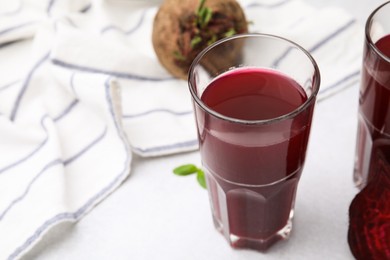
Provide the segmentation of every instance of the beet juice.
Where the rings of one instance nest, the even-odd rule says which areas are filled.
[[[386,151],[385,157],[390,158],[390,150],[385,148],[390,145],[390,49],[390,34],[380,39],[375,43],[376,51],[370,44],[366,42],[364,53],[362,76],[359,104],[359,118],[358,133],[357,150],[355,166],[354,181],[358,187],[363,188],[374,174],[379,162],[377,150]]]
[[[195,59],[189,71],[189,88],[193,102],[201,157],[206,179],[214,225],[224,236],[233,248],[243,248],[264,251],[277,241],[288,237],[292,229],[295,198],[298,184],[304,164],[314,106],[320,85],[320,73],[315,61],[307,51],[290,40],[275,35],[263,34],[241,34],[220,40],[203,50]]]
[[[307,101],[306,93],[298,83],[285,75],[270,69],[248,68],[238,68],[222,74],[212,81],[202,94],[201,99],[208,108],[218,113],[221,117],[215,117],[196,106],[196,114],[202,162],[206,172],[208,188],[215,225],[228,239],[233,247],[240,247],[264,250],[276,241],[285,238],[290,233],[296,190],[304,162],[310,127],[313,104],[299,114],[285,118],[288,114],[293,113]],[[261,123],[267,120],[272,120],[267,123]],[[224,120],[225,116],[232,120]]]

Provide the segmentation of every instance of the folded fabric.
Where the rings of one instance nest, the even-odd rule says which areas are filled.
[[[66,13],[87,10],[90,6],[89,0],[81,0],[77,1],[63,0],[39,1],[33,0],[17,0],[15,1],[2,1],[0,4],[0,44],[3,43],[10,42],[33,37],[36,31],[42,23],[44,23],[48,18],[67,14]]]
[[[99,5],[93,4],[90,11],[82,15],[71,13],[61,18],[69,28],[56,31],[56,51],[51,53],[51,60],[55,65],[74,70],[104,73],[118,78],[122,90],[123,108],[123,124],[134,152],[144,156],[151,156],[167,154],[196,149],[197,143],[193,123],[192,109],[186,81],[173,79],[157,62],[151,43],[152,22],[157,8],[146,4],[109,1]],[[361,55],[361,28],[351,16],[339,9],[330,9],[316,10],[300,1],[243,1],[241,3],[251,24],[250,31],[275,34],[294,40],[312,53],[320,67],[322,78],[320,100],[341,90],[358,79]],[[86,3],[78,5],[85,8]]]
[[[18,258],[38,241],[52,226],[65,221],[77,221],[118,186],[130,173],[131,151],[122,126],[122,110],[120,106],[120,89],[114,79],[109,75],[98,73],[83,73],[52,65],[49,45],[53,40],[54,27],[47,26],[37,33],[34,43],[32,58],[23,61],[29,69],[20,73],[14,63],[14,73],[2,74],[6,77],[16,76],[14,80],[0,88],[0,203],[0,259],[13,259]],[[12,45],[3,46],[0,51],[4,58],[10,53],[18,58],[19,42]],[[12,55],[3,62],[13,63]]]
[[[151,44],[152,23],[157,9],[156,3],[145,1],[97,1],[63,0],[31,1],[8,1],[0,4],[0,95],[0,201],[0,259],[13,259],[21,257],[53,226],[64,221],[77,221],[118,186],[129,175],[132,152],[144,156],[157,156],[193,150],[197,148],[197,141],[191,101],[186,81],[173,78],[158,62]],[[250,31],[275,34],[291,39],[311,52],[319,65],[322,77],[320,100],[335,94],[358,80],[361,59],[362,29],[353,18],[340,9],[329,9],[317,10],[298,0],[240,0],[250,23]],[[33,37],[33,41],[20,41]]]

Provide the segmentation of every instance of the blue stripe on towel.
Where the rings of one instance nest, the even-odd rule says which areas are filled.
[[[40,142],[38,146],[29,153],[21,158],[10,164],[1,168],[0,169],[0,174],[1,174],[14,167],[22,163],[30,158],[35,154],[47,143],[48,139],[48,133],[46,128],[44,124],[44,120],[48,119],[49,117],[50,116],[46,115],[41,118],[41,125],[44,130],[46,134],[46,138],[42,141]],[[60,114],[52,119],[56,122],[60,121],[64,116],[68,115],[75,106],[77,104],[74,100],[70,105],[65,108]]]
[[[0,36],[8,33],[15,30],[25,27],[32,25],[38,22],[36,21],[28,21],[30,22],[26,22],[12,26],[2,30],[1,32],[0,30]]]
[[[38,174],[34,176],[34,177],[29,183],[23,193],[12,201],[5,209],[0,215],[0,221],[2,221],[4,217],[12,208],[15,205],[19,202],[23,200],[28,193],[31,187],[36,180],[45,172],[52,167],[60,164],[61,162],[61,160],[59,159],[55,159],[44,166]]]
[[[336,82],[329,86],[328,86],[322,90],[319,91],[319,95],[320,93],[321,95],[327,92],[332,90],[332,89],[336,88],[340,85],[349,81],[354,78],[358,79],[358,77],[360,74],[360,70],[358,70],[356,71],[351,73],[342,78]]]
[[[22,39],[17,39],[17,40],[2,42],[4,43],[0,43],[0,49],[3,48],[10,46],[15,43],[22,41]]]
[[[29,183],[23,193],[12,201],[5,209],[0,215],[0,222],[4,217],[12,208],[15,205],[21,201],[26,197],[34,183],[49,169],[57,165],[62,164],[66,166],[74,161],[80,157],[102,140],[103,140],[107,133],[107,127],[105,127],[104,131],[96,138],[93,141],[78,152],[72,156],[64,160],[59,159],[55,159],[44,166],[40,172],[36,175],[33,178]]]
[[[74,161],[80,157],[89,150],[103,139],[106,135],[108,130],[106,126],[103,132],[96,139],[81,150],[77,153],[69,158],[65,160],[64,160],[63,164],[66,166]]]
[[[79,102],[80,101],[76,99],[72,101],[59,115],[53,118],[53,121],[57,122],[59,120],[70,112]]]
[[[48,135],[47,130],[44,124],[44,120],[49,117],[46,115],[42,117],[41,121],[41,125],[47,135],[45,139],[33,150],[29,153],[16,161],[2,168],[0,168],[0,174],[1,174],[14,167],[22,163],[30,158],[36,153],[47,143],[48,139]]]
[[[197,140],[193,140],[182,142],[171,144],[159,146],[152,147],[146,148],[133,147],[133,150],[140,152],[145,154],[150,153],[162,152],[171,150],[183,148],[187,148],[194,147],[198,145],[198,140],[196,139]]]
[[[339,35],[339,34],[343,32],[351,26],[356,23],[356,20],[350,20],[344,25],[338,28],[333,32],[322,39],[311,47],[312,48],[307,49],[308,52],[312,53],[316,51]],[[279,58],[274,61],[273,66],[277,66],[290,52],[294,48],[290,47],[279,57]]]
[[[62,67],[80,71],[92,73],[103,74],[127,79],[145,81],[160,81],[177,80],[176,78],[172,77],[153,77],[138,75],[130,73],[119,72],[117,71],[112,71],[101,69],[73,64],[68,63],[57,59],[51,59],[52,63],[54,64]]]
[[[292,0],[282,0],[282,1],[275,3],[270,4],[268,3],[261,3],[258,1],[253,2],[245,6],[245,8],[254,8],[258,7],[263,8],[274,8],[279,7],[291,1]]]
[[[55,0],[50,0],[49,2],[46,10],[47,14],[51,15],[50,14],[52,9],[54,4],[55,4]]]
[[[92,4],[90,3],[88,3],[85,7],[80,10],[81,13],[85,13],[89,11],[92,7]]]
[[[56,0],[50,0],[46,9],[47,14],[50,16],[51,16],[51,13]],[[90,10],[92,6],[91,2],[90,4],[89,2],[87,5],[79,10],[79,12],[84,13]]]
[[[136,114],[131,114],[123,115],[122,118],[127,119],[131,119],[140,117],[155,113],[166,113],[171,114],[175,116],[183,116],[191,114],[193,114],[193,111],[183,111],[179,112],[167,109],[155,109],[146,111]]]
[[[22,80],[16,80],[0,87],[0,91],[6,90],[7,89],[13,86],[14,86]]]
[[[131,29],[125,30],[115,25],[109,25],[103,28],[101,31],[102,34],[107,32],[108,31],[114,30],[126,35],[129,35],[133,33],[139,29],[142,25],[145,19],[146,14],[149,9],[145,9],[141,15],[137,23]],[[291,1],[292,0],[282,0],[282,1],[275,3],[271,4],[255,2],[249,4],[244,7],[246,8],[274,8],[279,7]]]
[[[133,33],[139,29],[143,23],[145,19],[146,14],[148,10],[147,8],[146,10],[144,10],[140,17],[138,21],[133,28],[130,29],[126,31],[119,27],[114,25],[109,25],[103,28],[101,31],[102,34],[112,30],[118,31],[126,35],[129,35]]]
[[[120,129],[119,124],[115,119],[115,115],[112,100],[109,89],[108,79],[105,84],[106,88],[106,98],[109,105],[109,109],[112,119],[113,120],[119,137],[122,141],[127,156],[124,163],[123,168],[117,176],[106,186],[98,192],[92,197],[81,207],[77,210],[73,212],[68,212],[60,213],[47,220],[19,247],[10,255],[8,259],[14,259],[18,257],[23,252],[33,243],[46,231],[52,226],[56,224],[67,220],[76,221],[82,217],[90,209],[98,202],[101,200],[118,185],[119,185],[128,174],[130,169],[131,154],[129,148],[127,144],[127,140],[124,134]]]
[[[33,75],[38,68],[49,58],[50,52],[49,52],[42,57],[38,61],[29,72],[20,92],[18,93],[13,109],[12,108],[10,119],[11,117],[11,121],[14,121],[20,105],[22,99],[24,94],[26,91]]]
[[[343,32],[357,22],[356,21],[355,19],[354,19],[349,21],[344,25],[342,26],[332,33],[324,38],[316,44],[309,49],[308,50],[309,52],[313,52],[315,51],[337,36],[341,33]]]

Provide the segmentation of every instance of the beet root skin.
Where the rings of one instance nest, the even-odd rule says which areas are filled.
[[[369,179],[366,187],[359,192],[355,197],[352,202],[349,209],[349,216],[350,220],[348,234],[348,242],[352,253],[357,260],[382,259],[390,259],[390,173],[390,164],[388,159],[380,150],[376,154],[377,161],[375,164],[374,174]]]
[[[211,43],[205,40],[195,47],[190,48],[192,52],[188,52],[189,46],[188,42],[192,40],[193,34],[189,40],[188,31],[183,31],[183,27],[188,27],[183,25],[183,21],[192,16],[196,15],[201,0],[165,0],[159,9],[154,19],[152,35],[152,41],[155,52],[159,61],[163,67],[176,78],[187,79],[189,68],[193,60],[199,52]],[[228,23],[222,32],[216,33],[218,36],[216,40],[223,38],[223,34],[227,32],[233,23],[235,32],[239,34],[248,32],[248,27],[244,12],[236,0],[206,0],[205,6],[212,11],[213,17],[209,24],[204,28],[193,28],[193,31],[206,30],[210,31],[221,30],[215,25],[219,16],[223,15]],[[178,59],[178,55],[181,56],[183,51],[185,55],[182,60]],[[201,33],[202,37],[207,33]]]

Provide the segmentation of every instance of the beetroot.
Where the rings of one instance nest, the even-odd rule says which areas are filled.
[[[248,24],[245,17],[244,11],[236,0],[164,0],[155,17],[153,25],[152,37],[152,41],[155,52],[160,63],[175,77],[183,79],[187,79],[187,74],[190,66],[195,57],[205,48],[216,41],[223,38],[234,35],[248,32]]]
[[[366,260],[375,259],[390,259],[390,165],[387,157],[383,150],[377,150],[375,155],[377,161],[374,163],[375,167],[366,187],[360,191],[353,200],[350,206],[349,211],[350,222],[348,234],[348,240],[351,251],[356,259],[362,259]]]

